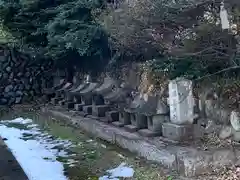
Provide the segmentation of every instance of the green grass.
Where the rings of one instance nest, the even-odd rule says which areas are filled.
[[[79,161],[78,162],[75,167],[71,167],[66,163],[69,158],[63,157],[58,157],[57,160],[64,163],[65,172],[70,180],[91,180],[98,179],[99,176],[106,175],[105,171],[109,169],[117,167],[120,163],[125,162],[133,167],[135,171],[134,177],[127,180],[174,180],[173,176],[167,176],[167,173],[160,167],[151,163],[147,163],[133,154],[127,152],[119,148],[112,145],[106,144],[105,142],[94,139],[92,139],[79,130],[69,126],[62,122],[55,120],[51,117],[43,116],[33,112],[27,112],[19,114],[13,113],[4,119],[9,119],[20,116],[24,118],[26,117],[34,120],[34,123],[38,124],[39,128],[53,136],[53,138],[59,138],[67,140],[71,140],[76,146],[71,148],[67,150],[70,154],[78,154],[71,159]],[[20,125],[13,123],[7,125],[13,127],[22,129],[26,129],[26,125]],[[24,134],[24,139],[30,139],[35,137],[28,134]],[[57,149],[61,150],[64,147],[58,146]]]

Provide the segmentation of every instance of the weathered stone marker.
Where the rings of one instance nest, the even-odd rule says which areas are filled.
[[[177,78],[178,79],[170,81],[169,86],[169,95],[170,115],[170,119],[172,123],[177,124],[192,124],[194,119],[194,100],[192,90],[192,83],[190,80]]]
[[[162,127],[163,132],[163,136],[174,140],[185,140],[190,138],[193,134],[194,129],[193,125],[194,117],[194,100],[192,90],[192,82],[189,80],[182,78],[178,78],[169,82],[169,95],[170,117],[170,123],[164,123]]]

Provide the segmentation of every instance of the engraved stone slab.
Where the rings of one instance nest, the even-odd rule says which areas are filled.
[[[194,100],[192,90],[192,81],[186,79],[178,78],[169,82],[169,95],[170,115],[170,120],[172,123],[179,124],[192,124],[194,120]]]

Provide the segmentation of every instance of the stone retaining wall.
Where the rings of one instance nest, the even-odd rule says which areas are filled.
[[[95,136],[114,144],[116,144],[125,149],[127,149],[132,152],[136,153],[140,156],[144,157],[148,160],[156,162],[164,166],[173,170],[177,170],[181,174],[185,176],[190,177],[209,174],[213,174],[225,166],[230,166],[234,165],[239,164],[240,160],[240,151],[235,149],[217,149],[206,151],[200,150],[196,147],[189,146],[189,147],[178,145],[177,142],[167,140],[160,137],[152,138],[141,137],[138,133],[130,133],[124,130],[102,122],[89,118],[82,117],[61,108],[51,107],[45,107],[41,109],[42,113],[48,114],[71,124]]]
[[[7,105],[18,104],[27,99],[31,100],[37,95],[41,94],[42,85],[42,81],[46,71],[51,67],[48,63],[51,61],[46,62],[46,64],[43,62],[40,63],[33,59],[27,56],[12,49],[5,47],[0,47],[0,105]],[[47,78],[46,82],[50,81]]]

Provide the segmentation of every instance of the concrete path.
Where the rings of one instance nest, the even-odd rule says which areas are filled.
[[[28,180],[28,179],[18,162],[17,162],[15,158],[7,147],[2,139],[0,137],[0,180]]]

